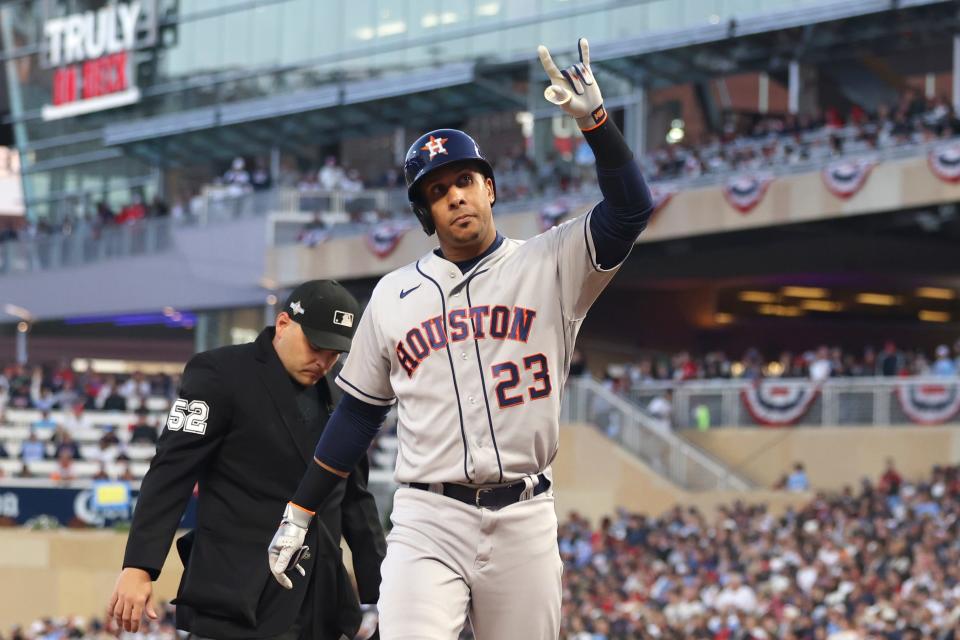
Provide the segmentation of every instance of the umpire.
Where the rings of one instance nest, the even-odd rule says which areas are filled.
[[[340,557],[341,533],[352,550],[360,600],[366,604],[377,603],[385,544],[374,499],[367,490],[368,462],[363,459],[339,492],[321,506],[312,522],[299,564],[308,579],[294,581],[291,590],[279,586],[262,556],[277,527],[277,519],[312,460],[314,448],[341,393],[333,380],[340,353],[348,351],[359,314],[359,303],[336,281],[314,280],[300,285],[289,295],[273,326],[265,328],[254,343],[220,348],[195,355],[186,365],[179,392],[140,491],[122,566],[108,610],[123,630],[137,632],[143,615],[158,617],[149,599],[178,525],[196,483],[198,490],[197,529],[176,541],[184,569],[176,600],[176,626],[193,638],[352,639],[361,622],[361,609]]]

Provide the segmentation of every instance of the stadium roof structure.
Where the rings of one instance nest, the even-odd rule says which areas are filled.
[[[399,126],[429,126],[443,113],[457,113],[464,117],[503,108],[503,96],[490,91],[476,75],[473,64],[455,64],[418,73],[324,85],[315,89],[232,102],[133,121],[108,124],[102,132],[105,146],[118,146],[150,162],[165,164],[194,160],[200,155],[210,157],[260,153],[272,146],[295,149],[316,144],[317,140],[343,139],[390,132]]]
[[[603,66],[627,76],[639,83],[654,87],[704,81],[725,74],[753,71],[785,71],[791,59],[806,64],[821,64],[855,56],[891,56],[906,49],[912,52],[931,46],[949,43],[960,27],[960,11],[954,2],[919,0],[862,0],[854,2],[840,2],[801,8],[674,33],[655,34],[594,47],[592,54]],[[917,73],[935,70],[931,63],[949,70],[951,59],[929,60],[912,57],[902,60],[913,64]]]
[[[426,69],[412,74],[407,71],[358,80],[319,80],[316,88],[234,101],[104,126],[102,137],[106,152],[133,154],[153,164],[170,166],[193,161],[198,157],[227,157],[243,153],[255,154],[275,145],[291,151],[315,144],[317,140],[332,141],[387,133],[399,126],[421,129],[435,127],[454,114],[457,119],[514,108],[546,113],[547,106],[534,99],[529,85],[536,61],[527,56],[493,61],[479,60]],[[862,72],[888,80],[913,71],[948,70],[952,57],[922,53],[948,45],[960,30],[960,13],[955,2],[939,0],[842,0],[676,31],[645,34],[631,39],[591,44],[592,56],[601,72],[614,75],[633,85],[652,89],[686,83],[702,83],[722,75],[753,71],[786,75],[790,61],[812,64],[843,61],[847,75]],[[913,55],[896,57],[896,69],[890,61],[901,50],[910,50]]]

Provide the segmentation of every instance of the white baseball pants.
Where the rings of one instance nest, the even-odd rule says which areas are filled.
[[[557,543],[557,522],[552,491],[495,511],[480,509],[429,491],[402,487],[395,494],[386,558],[381,566],[382,580],[379,608],[381,640],[456,640],[469,614],[476,640],[555,640],[559,637],[562,591],[561,582],[562,566]]]

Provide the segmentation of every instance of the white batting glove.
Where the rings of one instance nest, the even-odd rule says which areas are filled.
[[[595,128],[604,122],[607,116],[604,108],[602,95],[591,70],[589,47],[586,38],[579,38],[578,43],[580,62],[560,71],[554,62],[547,48],[541,44],[538,48],[538,55],[551,84],[544,90],[544,97],[575,119],[581,130],[589,130]]]
[[[268,553],[268,560],[272,574],[279,584],[286,589],[292,589],[293,583],[285,573],[292,567],[298,571],[301,576],[305,576],[305,571],[299,563],[300,558],[308,551],[308,546],[303,544],[314,513],[306,510],[289,501],[284,511],[281,523],[269,546]]]

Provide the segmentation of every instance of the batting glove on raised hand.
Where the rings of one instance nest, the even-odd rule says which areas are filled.
[[[606,118],[602,95],[591,70],[589,47],[586,38],[579,38],[578,43],[580,62],[560,71],[554,62],[547,48],[541,44],[538,48],[538,55],[551,84],[544,92],[544,97],[574,118],[581,130],[589,130],[595,128],[604,122]]]
[[[270,544],[268,551],[268,560],[271,572],[279,584],[286,589],[292,589],[293,583],[285,573],[292,567],[305,577],[305,571],[299,562],[309,547],[303,544],[314,513],[300,507],[291,502],[287,503],[280,526]]]

